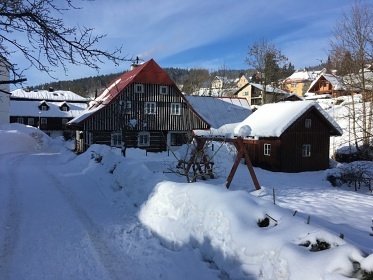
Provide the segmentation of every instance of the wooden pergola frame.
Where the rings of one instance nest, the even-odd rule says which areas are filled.
[[[238,166],[242,158],[245,158],[246,165],[248,169],[254,185],[256,190],[261,189],[249,156],[248,152],[247,147],[252,140],[246,139],[241,138],[243,137],[232,138],[218,137],[198,136],[194,136],[197,142],[197,146],[200,150],[203,149],[204,145],[208,140],[212,140],[218,142],[224,142],[231,143],[234,145],[238,152],[235,160],[226,182],[226,188],[229,188],[234,176]],[[207,168],[209,167],[208,163],[205,159],[203,162]],[[189,170],[192,163],[190,163]]]

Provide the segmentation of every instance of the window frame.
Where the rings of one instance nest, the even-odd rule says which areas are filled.
[[[307,118],[306,120],[305,118],[305,128],[311,128],[312,126],[312,119]]]
[[[40,120],[40,124],[43,125],[47,125],[47,118],[41,118]]]
[[[35,122],[34,118],[28,118],[27,122],[29,126],[34,126]]]
[[[174,102],[170,104],[170,107],[171,115],[181,115],[181,111],[182,105],[180,102]]]
[[[263,147],[263,151],[265,156],[271,156],[271,144],[269,143],[265,143]]]
[[[138,147],[149,147],[150,145],[150,132],[146,131],[143,131],[138,133],[137,142]],[[146,141],[143,141],[145,137]]]
[[[44,104],[43,103],[40,107],[40,111],[48,111],[48,105]]]
[[[145,102],[144,105],[144,114],[149,115],[155,115],[157,112],[157,103],[155,102]]]
[[[168,95],[169,91],[169,87],[165,85],[161,85],[159,89],[160,94],[163,95]],[[165,90],[165,92],[162,91]]]
[[[144,84],[140,84],[138,83],[134,85],[134,89],[135,93],[144,93]]]
[[[111,143],[111,147],[122,147],[122,141],[123,141],[122,137],[122,133],[119,131],[112,131],[110,137],[111,135],[110,141],[111,139],[110,145]]]
[[[17,117],[17,123],[22,124],[24,124],[24,118],[22,117]]]
[[[302,147],[302,157],[311,157],[311,144],[303,144]]]

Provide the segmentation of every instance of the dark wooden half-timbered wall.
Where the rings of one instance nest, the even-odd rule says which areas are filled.
[[[135,92],[135,83],[132,83],[121,92],[116,99],[84,122],[84,130],[92,132],[92,143],[105,143],[109,145],[111,140],[110,136],[112,131],[122,131],[127,147],[137,147],[137,136],[139,131],[146,131],[150,133],[150,147],[142,147],[151,150],[166,150],[167,131],[173,131],[187,132],[193,129],[208,129],[208,124],[198,117],[194,111],[188,106],[184,99],[180,96],[180,92],[172,85],[162,85],[168,87],[168,94],[161,94],[159,90],[161,85],[155,84],[144,84],[144,93]],[[156,102],[156,114],[145,114],[145,102]],[[181,103],[181,115],[171,115],[171,103]],[[127,102],[131,102],[131,108],[127,108]]]

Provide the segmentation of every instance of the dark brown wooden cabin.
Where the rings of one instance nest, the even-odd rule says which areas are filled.
[[[289,111],[288,121],[292,121],[288,124],[282,123],[286,128],[281,134],[275,135],[259,136],[251,135],[253,139],[245,138],[243,140],[247,150],[253,166],[260,167],[267,170],[283,172],[297,172],[323,170],[329,168],[329,160],[330,136],[339,136],[343,133],[340,128],[317,103],[308,101],[297,101],[284,103],[266,104],[271,106],[270,110],[274,118],[286,118],[276,113],[276,107],[281,106],[289,106],[289,104],[294,104]],[[310,105],[300,107],[298,111],[294,111],[294,105],[299,104],[303,104],[306,102]],[[266,114],[266,112],[259,112],[265,108],[261,108],[248,118],[250,118],[259,113]],[[261,124],[270,127],[273,123]],[[286,110],[282,110],[282,114],[286,114]],[[293,120],[294,114],[299,116]]]
[[[116,79],[95,99],[93,103],[82,115],[69,122],[67,126],[80,130],[77,134],[77,152],[84,152],[91,144],[105,144],[111,146],[126,148],[131,147],[141,148],[150,151],[163,151],[173,147],[183,145],[193,129],[210,129],[209,124],[195,112],[176,85],[163,69],[152,59],[145,63],[137,66]]]

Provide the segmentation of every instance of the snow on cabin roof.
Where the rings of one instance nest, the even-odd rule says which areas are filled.
[[[319,74],[320,75],[324,70],[324,69],[320,71],[313,71],[301,70],[297,70],[291,75],[287,78],[284,80],[288,82],[297,81],[308,81],[315,80]]]
[[[61,101],[87,102],[89,100],[88,99],[81,96],[70,91],[64,90],[57,90],[53,91],[43,90],[31,91],[27,91],[23,89],[17,89],[11,92],[11,99],[23,99],[38,100]]]
[[[244,137],[280,137],[285,130],[308,110],[313,107],[317,109],[337,132],[336,134],[342,135],[342,129],[326,111],[324,111],[318,103],[313,101],[295,101],[293,102],[283,102],[267,104],[262,106],[237,126],[234,128],[234,135]]]
[[[44,102],[48,107],[48,111],[42,111],[38,108],[43,102],[33,100],[27,101],[10,100],[10,116],[29,117],[52,117],[69,118],[73,118],[79,116],[88,105],[85,103],[53,102]],[[65,104],[69,107],[69,111],[61,111],[61,105]]]
[[[207,134],[210,136],[224,136],[228,134],[232,134],[235,126],[247,118],[252,112],[251,108],[246,98],[222,97],[191,96],[185,96],[187,100],[193,108],[211,127],[210,131],[202,130],[195,130],[194,133],[201,136]]]
[[[334,88],[334,90],[345,90],[345,88],[343,84],[343,79],[340,77],[331,74],[326,73],[319,76],[319,77],[312,82],[307,92],[309,92],[320,79],[322,77],[323,77],[328,81],[331,83]]]

